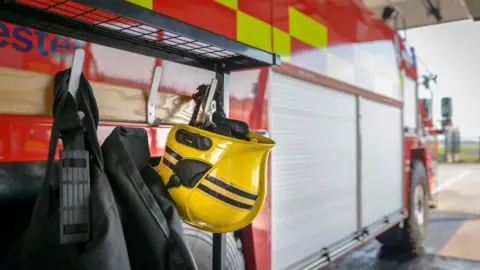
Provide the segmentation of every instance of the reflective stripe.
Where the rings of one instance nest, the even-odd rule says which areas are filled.
[[[153,8],[153,0],[126,0],[126,1],[143,7],[147,9],[152,10]]]
[[[272,29],[271,25],[246,13],[237,10],[237,40],[244,43],[263,50],[270,52],[272,51]]]
[[[281,57],[282,62],[290,62],[291,52],[291,38],[289,34],[275,27],[273,29],[273,52],[279,54]]]
[[[174,164],[172,163],[164,157],[162,163],[163,161],[164,166],[165,165],[173,171],[174,171]]]
[[[301,12],[292,7],[289,7],[289,21],[290,35],[295,38],[305,43],[320,49],[326,49],[328,45],[328,30],[326,26],[322,24]]]
[[[216,2],[226,6],[232,9],[237,10],[238,8],[238,0],[213,0]]]
[[[240,0],[211,0],[211,2],[235,12],[235,13],[225,12],[221,14],[229,17],[223,16],[222,26],[218,28],[209,24],[204,24],[200,17],[190,16],[195,18],[189,19],[188,23],[198,26],[257,48],[267,51],[277,53],[282,56],[282,61],[289,62],[292,49],[290,45],[292,37],[316,48],[323,49],[328,48],[328,27],[322,23],[306,14],[292,7],[291,4],[286,4],[281,7],[283,9],[288,9],[288,18],[281,18],[281,20],[288,20],[288,26],[286,25],[280,30],[276,24],[272,25],[272,17],[265,14],[259,17],[258,13],[252,11],[252,5],[240,2]],[[164,10],[165,5],[161,3],[157,2],[154,8],[153,0],[124,0],[136,5],[179,19],[175,12]],[[410,55],[406,54],[405,59]]]
[[[246,204],[227,197],[213,190],[202,184],[198,184],[198,189],[215,198],[232,206],[246,210],[251,210],[254,206]]]
[[[235,11],[236,11],[236,30],[237,34],[236,39],[241,42],[263,50],[279,54],[282,58],[282,62],[290,62],[291,50],[291,38],[293,37],[307,44],[320,49],[326,49],[328,46],[328,30],[327,26],[321,23],[316,20],[292,7],[288,7],[288,12],[289,32],[280,29],[272,26],[268,21],[250,15],[248,10],[242,10],[238,0],[212,0]]]
[[[201,183],[205,186],[212,190],[221,194],[224,196],[239,202],[246,204],[251,205],[255,204],[256,201],[238,195],[220,187],[211,182],[207,180],[203,180]]]
[[[166,154],[167,153],[175,159],[179,161],[180,160],[184,158],[179,154],[174,151],[174,150],[167,146],[165,150]]]
[[[256,200],[258,197],[258,195],[250,193],[247,192],[230,185],[210,175],[206,177],[206,180],[232,193],[245,198],[252,200]]]

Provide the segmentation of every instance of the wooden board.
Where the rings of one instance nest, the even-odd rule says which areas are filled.
[[[0,114],[5,114],[39,116],[52,116],[53,89],[53,76],[47,74],[0,67]],[[146,110],[149,90],[131,88],[95,82],[90,82],[94,91],[100,114],[100,120],[109,121],[143,123],[147,123]],[[191,97],[170,94],[159,92],[156,104],[156,115],[165,123],[186,123],[189,121],[194,108],[194,103]]]

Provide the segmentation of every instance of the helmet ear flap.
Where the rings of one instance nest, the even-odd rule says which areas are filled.
[[[247,135],[250,131],[248,124],[244,122],[237,120],[233,120],[225,117],[223,113],[216,111],[212,116],[215,127],[209,127],[209,131],[220,134],[225,136],[232,137],[243,140],[249,141]]]
[[[182,186],[190,188],[193,188],[198,182],[213,166],[203,161],[192,159],[187,159],[185,158],[180,160],[175,164],[173,169],[174,173],[170,178],[167,184],[167,188]]]

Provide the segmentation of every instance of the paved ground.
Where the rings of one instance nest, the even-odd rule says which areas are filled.
[[[381,249],[381,245],[375,240],[347,256],[327,269],[390,270],[470,270],[480,269],[480,165],[470,164],[449,164],[439,166],[437,194],[438,208],[430,212],[429,225],[429,232],[426,243],[426,254],[420,257],[414,258],[397,254],[389,254]]]

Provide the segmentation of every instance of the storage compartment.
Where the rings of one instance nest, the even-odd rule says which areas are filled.
[[[400,108],[361,98],[360,99],[360,121],[361,143],[361,183],[362,197],[361,201],[362,209],[362,220],[363,226],[367,226],[381,219],[385,216],[401,210],[403,206],[402,192],[403,188],[403,142],[402,119],[402,112]]]
[[[357,182],[356,96],[277,73],[272,73],[269,88],[269,129],[272,137],[277,144],[272,153],[272,180],[271,184],[272,216],[272,269],[294,269],[290,266],[317,254],[325,247],[353,235],[357,229]]]
[[[403,126],[410,131],[414,131],[417,127],[418,123],[418,100],[417,91],[416,87],[417,87],[415,80],[405,77],[404,82],[404,99],[403,116],[404,122]]]

